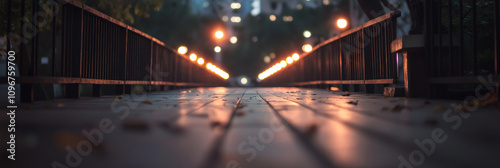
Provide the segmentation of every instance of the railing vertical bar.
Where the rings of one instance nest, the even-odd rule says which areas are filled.
[[[6,16],[7,15],[7,44],[7,51],[8,51],[12,50],[11,46],[11,42],[9,41],[13,40],[10,38],[14,36],[11,36],[11,28],[12,22],[11,24],[12,7],[13,9],[11,1],[12,0],[8,0],[7,4],[6,8],[7,6],[6,12],[7,12]],[[6,70],[5,76],[8,76]]]
[[[442,21],[442,15],[441,10],[442,2],[443,1],[439,0],[437,1],[438,5],[436,8],[437,12],[437,25],[434,26],[437,26],[437,32],[439,41],[438,52],[436,61],[437,61],[436,67],[437,75],[441,77],[443,76],[442,72],[443,60],[442,50],[443,46],[443,34],[441,29]]]
[[[34,29],[36,29],[32,32],[34,32],[34,36],[32,40],[32,58],[31,63],[33,68],[31,74],[33,76],[37,76],[37,68],[38,52],[37,54],[38,48],[38,34],[39,30],[37,21],[34,17],[33,19]],[[32,3],[32,14],[35,14],[37,11],[38,13],[38,7],[37,2],[40,0],[34,0]]]
[[[500,47],[500,42],[499,44],[500,37],[498,36],[500,36],[499,32],[498,32],[500,28],[499,26],[500,22],[499,7],[499,0],[495,0],[494,6],[495,18],[494,24],[495,30],[494,32],[495,36],[495,44],[494,48],[495,52],[495,73],[497,76],[500,72],[499,68],[500,60],[498,50]],[[497,85],[497,89],[498,91],[498,87]]]
[[[25,38],[24,34],[21,29],[20,33],[21,37],[22,40],[24,40],[20,42],[20,54],[21,58],[19,62],[19,68],[20,76],[24,76],[25,74],[24,63],[23,63],[25,59],[24,60],[25,52],[25,41],[24,43]],[[25,0],[21,0],[21,14],[20,18],[21,18],[20,24],[20,28],[24,27],[25,8]]]
[[[473,16],[472,20],[473,24],[473,69],[474,75],[478,75],[477,58],[477,17],[476,4],[476,0],[472,0],[472,12]]]
[[[52,77],[55,77],[56,75],[55,65],[56,59],[56,21],[55,6],[53,6],[51,10],[52,10],[52,41],[51,48],[52,56],[51,61],[52,73]]]
[[[464,50],[464,31],[463,22],[464,18],[463,13],[463,0],[460,0],[459,3],[459,17],[460,15],[459,22],[459,33],[460,37],[459,42],[460,40],[459,49],[459,57],[461,62],[460,63],[459,74],[457,75],[462,75],[464,72],[465,63]]]
[[[453,65],[454,65],[452,57],[453,53],[453,25],[452,18],[453,20],[452,11],[452,0],[448,0],[448,19],[449,37],[449,49],[448,53],[449,71],[449,76],[453,76]]]

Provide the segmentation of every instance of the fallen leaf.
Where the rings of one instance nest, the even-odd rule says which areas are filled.
[[[59,108],[65,107],[65,104],[61,103],[58,103],[57,106]]]
[[[222,125],[222,122],[218,120],[212,120],[210,123],[211,126],[213,127],[217,127]]]
[[[303,100],[303,98],[295,98],[298,100]]]
[[[385,111],[389,110],[389,108],[388,107],[384,107],[380,110]]]
[[[394,112],[400,112],[406,107],[402,105],[395,105],[397,106],[393,107],[391,111]]]
[[[489,105],[498,102],[499,98],[498,100],[498,93],[494,92],[496,93],[489,94],[489,96],[485,99],[482,100],[480,105],[482,106],[480,107],[484,107]]]
[[[114,101],[120,100],[118,99],[120,98],[116,97],[112,100],[116,100]]]
[[[440,111],[444,110],[444,107],[440,105],[435,105],[434,107],[434,111]]]
[[[423,102],[425,103],[423,104],[429,105],[427,104],[431,104],[431,102],[429,100],[427,100]]]
[[[152,105],[152,102],[150,101],[142,101],[141,103],[145,104]]]
[[[244,111],[239,111],[235,114],[238,116],[242,116],[246,115],[246,112]]]
[[[123,129],[129,130],[140,131],[145,131],[149,129],[149,126],[147,122],[142,120],[132,119],[127,119],[123,121],[122,125]]]
[[[211,98],[220,98],[218,96],[214,96]]]
[[[348,104],[357,105],[358,104],[358,100],[354,100],[356,101],[351,101],[347,102]]]
[[[317,100],[313,98],[313,99],[310,100]]]
[[[50,109],[53,108],[49,105],[44,105],[43,108],[46,109]]]
[[[341,95],[343,96],[348,96],[352,95],[348,92],[344,92],[346,93]]]
[[[163,97],[164,99],[168,99],[168,97]]]
[[[304,131],[304,134],[308,136],[312,136],[316,133],[318,129],[318,125],[315,123],[310,123],[312,124],[308,125]]]

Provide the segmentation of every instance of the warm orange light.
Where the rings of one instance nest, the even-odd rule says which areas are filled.
[[[193,55],[192,53],[189,57],[191,61],[196,61],[197,59],[197,55],[193,53]]]
[[[280,62],[280,66],[283,68],[287,66],[287,62],[283,60],[283,61]]]
[[[299,60],[300,57],[299,54],[295,53],[292,55],[293,60],[295,61]]]
[[[348,24],[347,20],[346,20],[342,18],[340,19],[338,19],[337,22],[337,26],[342,29],[346,28]]]
[[[204,59],[202,58],[198,58],[197,64],[198,62],[199,65],[203,65],[204,63]]]
[[[286,62],[289,64],[293,63],[293,61],[294,61],[292,57],[287,57]]]
[[[215,36],[217,39],[220,39],[224,37],[224,33],[223,32],[219,30],[220,31],[216,31]]]
[[[229,74],[224,71],[220,69],[214,65],[210,63],[207,63],[206,68],[210,70],[212,72],[218,75],[224,79],[227,79],[225,80],[229,79]]]
[[[276,20],[276,16],[274,15],[270,15],[270,17],[269,17],[271,21],[275,21]]]
[[[180,46],[178,49],[178,53],[181,54],[186,54],[188,50],[188,48],[184,46]]]
[[[302,48],[304,52],[311,52],[313,48],[310,44],[305,44],[305,46],[304,44]]]

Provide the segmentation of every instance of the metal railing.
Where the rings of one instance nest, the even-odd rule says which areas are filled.
[[[400,15],[400,11],[395,11],[369,21],[362,25],[344,32],[314,47],[311,52],[302,54],[297,62],[292,63],[279,72],[262,81],[261,84],[265,86],[314,86],[355,84],[355,85],[388,84],[394,83],[398,76],[397,55],[391,53],[391,43],[396,37],[396,20]]]
[[[181,55],[158,40],[75,0],[63,0],[57,1],[57,5],[52,4],[47,15],[47,6],[41,5],[49,2],[37,0],[31,1],[20,0],[13,3],[9,2],[7,6],[8,16],[8,50],[14,50],[18,52],[17,60],[20,70],[21,96],[23,101],[28,102],[33,101],[35,92],[34,84],[65,84],[66,97],[80,97],[80,84],[94,84],[93,96],[100,96],[100,85],[116,85],[121,94],[130,92],[130,85],[145,85],[151,87],[156,85],[161,86],[178,87],[215,86],[225,86],[227,82],[204,67],[189,60],[185,55]],[[49,16],[46,21],[50,24],[41,25],[40,21],[36,22],[33,18],[40,18],[40,16]],[[21,28],[30,25],[33,31],[28,33]],[[17,45],[12,45],[16,39],[20,39]],[[15,21],[15,18],[23,18]],[[16,29],[16,25],[22,27]],[[13,34],[19,35],[14,38]],[[25,17],[29,22],[25,21]]]
[[[450,84],[473,83],[480,83],[476,76],[493,74],[493,81],[500,81],[499,70],[499,58],[498,54],[499,44],[499,4],[499,0],[484,0],[480,1],[472,0],[425,0],[424,12],[426,13],[425,22],[427,31],[425,31],[426,43],[426,53],[428,62],[429,76],[429,83],[434,84]]]

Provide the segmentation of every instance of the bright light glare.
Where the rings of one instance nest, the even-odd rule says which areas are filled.
[[[217,39],[220,39],[224,37],[224,33],[223,32],[219,30],[220,31],[216,31],[215,36]]]
[[[186,54],[188,50],[188,48],[184,46],[180,46],[178,49],[178,53],[181,54]]]
[[[241,8],[241,4],[239,3],[231,3],[231,5],[230,5],[232,9],[237,9]]]
[[[287,62],[283,60],[283,61],[280,62],[281,67],[283,68],[287,66]]]
[[[293,60],[295,61],[299,60],[300,57],[299,54],[296,53],[292,55]]]
[[[224,71],[220,69],[214,65],[210,63],[209,62],[206,66],[206,68],[218,75],[224,79],[227,79],[225,80],[229,79],[229,74]]]
[[[274,15],[270,15],[270,17],[269,17],[271,21],[275,21],[276,20],[276,16]]]
[[[236,23],[242,22],[241,21],[241,17],[237,16],[233,16],[232,18],[231,16],[231,22]]]
[[[241,78],[240,82],[242,83],[240,84],[246,85],[248,83],[248,79],[246,78]]]
[[[230,42],[233,44],[237,43],[238,39],[236,36],[232,36],[230,39]]]
[[[310,38],[312,34],[310,31],[307,30],[303,32],[303,36],[306,38]]]
[[[310,44],[306,44],[305,46],[304,44],[302,48],[304,52],[311,52],[313,48]]]
[[[286,62],[289,64],[293,63],[293,61],[294,61],[292,57],[287,57]]]
[[[214,50],[216,53],[220,53],[221,51],[221,47],[220,46],[216,46],[214,49]]]
[[[348,23],[347,24],[347,20],[343,19],[338,19],[337,22],[337,26],[342,29],[346,28]]]
[[[191,54],[189,57],[191,61],[196,61],[197,59],[197,55],[195,54]]]
[[[203,65],[204,63],[204,59],[202,58],[198,58],[197,64],[198,62],[199,65]]]

